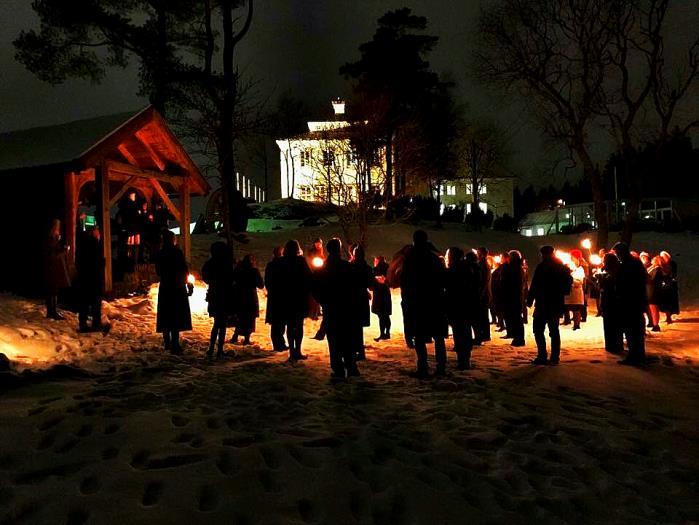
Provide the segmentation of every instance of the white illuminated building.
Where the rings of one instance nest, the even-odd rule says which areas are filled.
[[[370,192],[379,188],[385,171],[385,158],[383,151],[375,152],[370,160],[371,167],[366,169],[367,159],[360,159],[353,147],[350,138],[363,123],[353,124],[344,119],[345,111],[345,103],[336,99],[332,104],[336,120],[308,122],[308,132],[298,136],[278,139],[276,143],[280,149],[281,191],[282,198],[294,198],[308,201],[325,202],[341,205],[356,200],[359,192]]]

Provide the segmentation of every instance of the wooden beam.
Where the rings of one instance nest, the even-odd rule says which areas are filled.
[[[112,273],[111,234],[110,200],[109,183],[110,174],[108,166],[103,163],[95,168],[95,177],[98,195],[98,203],[97,218],[101,233],[103,252],[103,256],[105,260],[104,277],[104,285],[105,293],[110,294],[113,288]]]
[[[136,180],[136,176],[132,176],[125,181],[123,185],[115,195],[111,198],[109,203],[110,207],[114,206],[124,195],[128,190],[132,183]]]
[[[142,130],[138,130],[135,134],[137,138],[142,145],[146,150],[153,161],[159,169],[161,171],[165,171],[166,165],[148,142],[146,136],[147,134]]]
[[[70,172],[64,175],[65,201],[65,216],[64,220],[66,243],[69,249],[68,255],[74,262],[77,239],[77,215],[78,203],[77,174]]]
[[[150,181],[153,187],[159,195],[161,199],[175,219],[180,223],[181,217],[180,210],[176,207],[158,181],[152,178],[151,177]]]
[[[181,212],[180,229],[180,236],[182,240],[182,247],[186,261],[190,261],[191,255],[191,238],[190,234],[191,210],[190,192],[189,185],[186,181],[180,188],[180,208]]]
[[[168,175],[165,173],[135,167],[128,164],[116,161],[107,161],[107,167],[110,172],[131,176],[139,177],[148,179],[152,178],[162,182],[166,182],[176,188],[177,188],[186,180],[185,177],[173,175]]]
[[[119,152],[132,164],[138,167],[138,163],[135,157],[133,156],[124,143],[120,143],[118,147]]]

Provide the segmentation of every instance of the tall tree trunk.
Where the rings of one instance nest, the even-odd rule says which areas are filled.
[[[385,153],[386,157],[386,173],[384,187],[384,195],[386,211],[386,217],[389,218],[390,214],[390,203],[392,195],[393,171],[393,132],[392,130],[388,132],[386,139],[386,149]]]
[[[621,240],[630,246],[632,241],[634,229],[638,220],[641,201],[641,190],[639,178],[631,175],[630,164],[635,156],[635,151],[627,149],[623,156],[625,182],[628,196],[623,223],[621,235]]]
[[[597,238],[597,248],[608,248],[609,236],[609,227],[606,202],[604,198],[602,179],[600,171],[593,163],[586,150],[577,152],[582,161],[584,177],[590,182],[592,192],[594,207],[594,213],[598,231]]]
[[[226,219],[228,223],[226,234],[230,249],[233,254],[234,231],[236,227],[236,214],[240,211],[235,209],[236,205],[235,169],[233,118],[234,114],[237,85],[234,68],[234,58],[233,7],[233,0],[224,0],[221,4],[223,29],[223,49],[222,53],[224,86],[222,102],[220,106],[220,133],[219,140],[222,189],[224,193],[224,202]]]

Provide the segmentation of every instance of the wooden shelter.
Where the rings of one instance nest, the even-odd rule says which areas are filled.
[[[110,291],[113,285],[111,210],[132,188],[150,202],[155,196],[162,201],[180,226],[180,244],[188,260],[190,256],[191,195],[207,195],[210,187],[197,167],[159,113],[151,106],[138,112],[101,117],[54,126],[24,130],[0,134],[0,179],[6,198],[20,199],[30,215],[25,216],[24,226],[11,236],[19,250],[19,258],[38,256],[36,248],[46,237],[50,220],[57,217],[63,222],[65,241],[74,257],[78,227],[78,204],[81,191],[89,182],[94,184],[97,205],[96,218],[101,229],[105,261],[105,288]],[[7,225],[18,218],[15,207],[0,206],[0,221]],[[3,258],[3,276],[18,274],[11,259]]]

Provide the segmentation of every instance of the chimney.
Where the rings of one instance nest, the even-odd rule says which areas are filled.
[[[332,101],[332,106],[334,111],[335,119],[340,120],[344,118],[345,110],[345,101],[339,98],[337,98]]]

